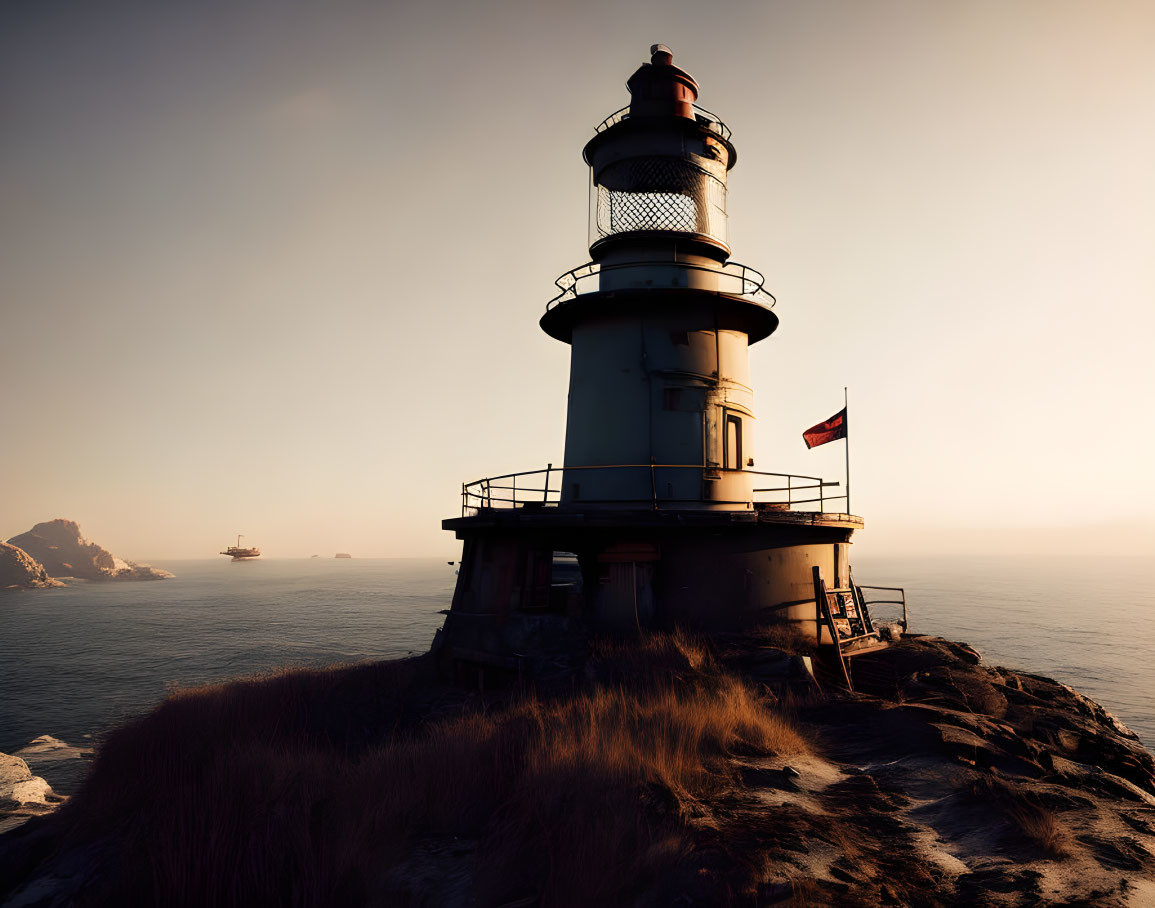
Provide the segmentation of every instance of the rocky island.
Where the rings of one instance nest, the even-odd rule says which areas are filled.
[[[58,518],[36,524],[31,530],[13,537],[0,550],[0,588],[18,588],[29,589],[61,585],[58,578],[72,578],[86,580],[151,580],[172,578],[171,572],[120,558],[100,546],[85,539],[75,521]]]
[[[21,589],[37,589],[64,586],[65,584],[50,577],[44,567],[19,547],[6,543],[0,542],[0,590]]]
[[[6,905],[254,904],[498,906],[683,905],[1151,905],[1155,892],[1155,762],[1137,738],[1097,704],[1051,679],[984,665],[974,649],[938,638],[913,636],[855,663],[855,693],[816,680],[806,670],[805,647],[769,632],[702,637],[674,631],[627,641],[593,639],[552,672],[506,689],[474,691],[439,681],[436,652],[401,661],[284,674],[176,693],[153,712],[108,736],[80,793],[51,815],[35,817],[0,838],[0,897]]]

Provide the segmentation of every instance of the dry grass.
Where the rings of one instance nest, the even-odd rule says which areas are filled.
[[[1037,805],[1029,804],[1020,804],[1009,810],[1009,816],[1027,841],[1031,842],[1044,854],[1052,858],[1064,858],[1070,856],[1070,836],[1064,825],[1057,820],[1052,811]]]
[[[984,776],[970,785],[969,794],[976,800],[994,806],[1010,824],[1019,843],[1027,846],[1027,849],[1053,859],[1061,859],[1071,856],[1070,835],[1063,823],[1056,818],[1053,810],[1040,803],[1030,793],[992,776]]]
[[[687,681],[700,685],[718,680],[723,673],[708,644],[703,638],[679,629],[670,632],[650,634],[638,640],[599,639],[592,642],[592,660],[587,669],[601,685],[619,686],[633,690],[659,689]]]
[[[817,651],[817,642],[813,633],[806,633],[799,622],[778,621],[764,626],[751,633],[751,637],[759,641],[762,645],[775,648],[791,654],[804,655],[814,655]]]
[[[742,682],[725,677],[715,688],[680,690],[673,686],[639,695],[622,690],[602,689],[576,699],[536,710],[553,743],[530,762],[530,772],[566,765],[597,766],[614,775],[636,781],[656,782],[679,794],[692,796],[708,788],[707,780],[714,774],[710,758],[733,753],[794,754],[808,750],[801,736],[779,716],[769,711]]]
[[[653,637],[640,644],[600,644],[590,670],[596,681],[570,696],[551,699],[527,694],[499,703],[423,722],[418,694],[429,694],[423,661],[296,673],[175,693],[160,709],[110,735],[86,785],[62,815],[74,845],[111,837],[116,855],[103,885],[88,891],[91,904],[256,905],[406,904],[420,895],[405,889],[423,852],[454,842],[461,856],[444,864],[444,879],[420,884],[429,903],[451,902],[453,892],[469,886],[486,905],[534,893],[543,905],[618,904],[676,881],[709,813],[699,804],[735,785],[732,754],[796,754],[808,750],[805,740],[746,685],[721,670],[703,642],[678,633]]]
[[[813,906],[824,906],[830,903],[829,895],[822,890],[813,880],[800,876],[795,876],[790,879],[791,893],[789,901],[784,904],[790,908],[813,908]]]

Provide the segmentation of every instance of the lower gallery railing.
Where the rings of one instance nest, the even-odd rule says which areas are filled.
[[[648,496],[628,499],[646,504],[656,510],[684,502],[686,498],[659,494],[658,471],[695,471],[704,479],[718,479],[725,475],[741,474],[756,477],[768,477],[774,485],[753,489],[755,503],[769,504],[791,510],[825,512],[827,504],[845,498],[845,494],[831,495],[825,490],[841,484],[812,476],[747,470],[724,470],[714,466],[653,463],[555,467],[550,463],[546,468],[482,478],[462,485],[462,517],[487,509],[506,509],[529,506],[536,507],[556,507],[561,501],[563,474],[584,471],[613,471],[630,473],[637,470],[639,480],[648,476]]]
[[[892,613],[901,610],[901,619],[895,618],[900,622],[904,633],[908,627],[908,609],[904,588],[854,584],[852,580],[853,586],[860,602],[871,610],[873,614],[877,606],[888,606],[893,608],[885,609],[883,613]]]

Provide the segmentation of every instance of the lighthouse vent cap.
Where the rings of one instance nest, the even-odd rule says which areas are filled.
[[[627,80],[627,87],[631,94],[630,116],[652,117],[673,116],[694,119],[693,102],[698,98],[698,85],[690,74],[672,63],[673,55],[669,48],[664,45],[656,44],[651,47],[651,62],[645,63]]]

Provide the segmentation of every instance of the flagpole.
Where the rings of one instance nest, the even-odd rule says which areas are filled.
[[[846,485],[846,513],[851,515],[850,500],[850,484],[849,461],[849,431],[848,408],[848,396],[847,389],[844,385],[844,431],[845,453]]]

